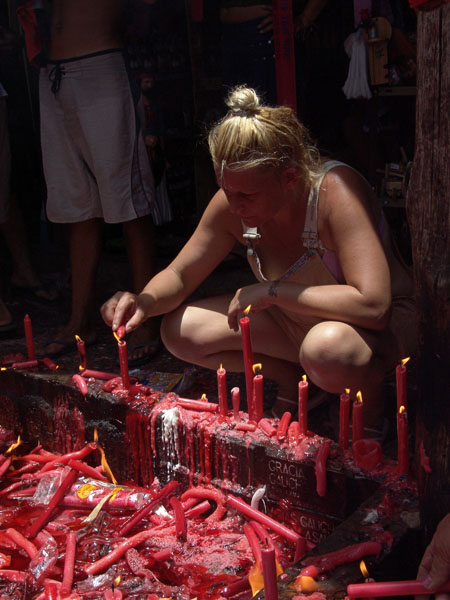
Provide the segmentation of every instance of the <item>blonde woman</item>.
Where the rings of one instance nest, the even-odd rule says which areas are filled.
[[[161,332],[166,348],[179,358],[212,369],[223,363],[229,371],[243,371],[242,349],[238,323],[244,309],[251,304],[252,341],[255,361],[262,362],[265,376],[279,382],[278,397],[273,407],[274,413],[280,415],[286,410],[295,411],[298,379],[303,372],[321,389],[333,393],[362,390],[365,406],[365,423],[368,429],[380,429],[383,412],[380,390],[383,379],[399,360],[413,350],[415,339],[415,315],[410,274],[392,248],[387,224],[368,183],[353,169],[341,163],[322,159],[308,141],[305,131],[290,108],[262,106],[254,90],[242,87],[234,90],[228,98],[229,113],[210,131],[209,146],[220,189],[210,201],[195,232],[171,264],[151,280],[139,295],[118,291],[102,308],[103,319],[115,330],[123,322],[129,332],[153,315],[164,314]],[[229,253],[237,241],[247,246],[247,257],[257,280],[254,284],[236,290],[234,294],[210,298],[187,304],[181,304]]]

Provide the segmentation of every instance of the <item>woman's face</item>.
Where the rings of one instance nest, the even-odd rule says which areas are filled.
[[[274,218],[284,204],[287,186],[283,183],[284,177],[275,171],[269,171],[258,168],[243,171],[236,171],[224,170],[222,176],[216,171],[218,183],[226,195],[231,212],[239,217],[247,227],[257,227]]]

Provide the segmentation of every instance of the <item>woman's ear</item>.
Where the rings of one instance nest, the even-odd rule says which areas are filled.
[[[297,184],[299,180],[300,176],[298,171],[295,167],[291,167],[284,170],[282,176],[283,182],[288,189],[293,189]]]

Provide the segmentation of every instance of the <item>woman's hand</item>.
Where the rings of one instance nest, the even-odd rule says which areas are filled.
[[[433,537],[431,542],[425,551],[418,570],[417,579],[426,582],[426,586],[430,589],[434,589],[438,588],[448,581],[450,581],[450,512],[439,524]],[[446,593],[436,594],[436,600],[449,600],[450,594]],[[418,599],[427,598],[427,596],[417,596]]]
[[[238,289],[230,303],[228,310],[228,323],[230,328],[237,332],[239,329],[238,318],[250,304],[251,306],[251,312],[255,314],[266,308],[272,304],[271,300],[268,293],[270,282],[264,282],[251,285]]]
[[[104,303],[100,310],[103,319],[108,326],[111,326],[113,331],[116,331],[120,325],[125,325],[125,333],[128,333],[137,328],[141,323],[145,321],[148,316],[146,303],[145,300],[148,295],[144,294],[137,295],[132,293],[119,291],[114,294],[109,300]]]

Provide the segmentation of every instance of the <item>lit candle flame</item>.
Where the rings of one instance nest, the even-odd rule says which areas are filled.
[[[85,366],[84,368],[81,364],[78,366],[78,370],[81,372],[85,371]]]
[[[115,586],[119,586],[121,581],[121,577],[120,575],[118,576],[114,579],[114,584]]]
[[[124,343],[123,341],[115,331],[114,330],[113,334],[118,343],[120,344]]]
[[[252,365],[253,373],[256,374],[262,370],[262,363],[256,363]]]
[[[201,395],[201,399],[203,400],[207,399],[206,393],[204,393]]]
[[[402,414],[406,409],[404,405],[403,405],[399,407],[399,414]]]
[[[83,341],[79,335],[75,334],[75,338],[77,342],[81,342]]]
[[[220,366],[219,370],[221,371],[225,370],[223,368],[223,364],[221,363],[220,362]]]
[[[103,449],[98,442],[98,432],[96,428],[94,430],[94,441],[97,445],[97,447],[101,455],[101,465],[104,471],[109,477],[112,482],[112,483],[117,484],[117,481],[114,476],[112,472],[106,459],[106,457],[105,453]]]
[[[243,314],[247,316],[249,313],[251,309],[251,304],[247,306],[243,312]]]
[[[0,371],[6,371],[7,369],[7,367],[2,367],[1,366]]]
[[[302,593],[312,593],[316,591],[317,589],[317,584],[316,580],[312,577],[310,576],[304,575],[299,577],[299,582]]]
[[[401,360],[401,365],[404,366],[410,359],[410,357],[407,357]]]
[[[350,388],[345,388],[345,392],[348,396],[350,393]]]
[[[364,560],[361,560],[360,563],[360,569],[362,574],[365,579],[369,578],[369,573]]]
[[[362,395],[361,391],[358,391],[356,394],[356,396],[358,400],[358,401],[362,403],[363,402]]]
[[[15,443],[11,444],[9,448],[5,451],[5,454],[9,454],[13,452],[17,447],[21,445],[22,441],[21,443],[20,435],[19,434],[17,440]]]
[[[304,374],[302,375],[302,379],[305,383],[307,381],[307,377],[306,374]]]

